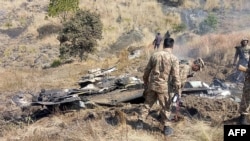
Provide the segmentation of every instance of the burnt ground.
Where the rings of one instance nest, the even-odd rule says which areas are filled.
[[[204,71],[200,72],[194,77],[189,80],[200,80],[205,82],[210,85],[214,78],[216,78],[228,84],[230,84],[231,88],[230,87],[232,97],[225,98],[218,99],[206,97],[201,97],[192,95],[185,97],[184,96],[182,100],[183,102],[183,106],[185,107],[184,111],[184,115],[189,115],[189,117],[195,118],[207,121],[211,121],[215,123],[233,124],[237,124],[239,113],[239,103],[234,101],[233,102],[232,96],[233,97],[241,98],[243,84],[237,85],[236,84],[233,79],[234,72],[235,68],[230,65],[220,65],[212,63],[206,63],[206,67]]]
[[[183,106],[180,110],[182,116],[192,119],[197,119],[207,121],[211,121],[212,123],[221,124],[237,124],[239,113],[239,103],[234,101],[235,97],[239,99],[241,98],[242,93],[243,83],[239,85],[235,83],[233,78],[235,70],[235,67],[229,64],[225,64],[225,65],[213,63],[212,62],[208,60],[203,60],[206,62],[206,66],[204,70],[200,72],[198,72],[194,77],[187,79],[190,80],[197,80],[205,82],[210,85],[215,78],[229,85],[230,85],[231,96],[226,98],[217,98],[217,99],[210,97],[201,97],[193,95],[182,97],[182,102],[183,100],[182,106]]]
[[[233,120],[239,116],[238,109],[239,111],[239,104],[235,102],[228,98],[224,99],[219,99],[203,98],[195,96],[188,96],[183,99],[183,106],[185,106],[184,115],[186,114],[191,117],[203,120],[210,121],[218,123],[227,122],[228,124],[231,120],[232,123],[236,121]]]

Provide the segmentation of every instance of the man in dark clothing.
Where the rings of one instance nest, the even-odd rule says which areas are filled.
[[[236,83],[242,83],[244,82],[245,74],[245,73],[238,70],[237,67],[238,69],[239,65],[241,65],[245,67],[247,67],[247,66],[249,59],[249,55],[248,53],[250,49],[250,46],[248,46],[248,39],[245,38],[241,40],[241,44],[240,46],[236,46],[235,49],[236,49],[235,51],[235,55],[234,59],[233,64],[236,65],[236,75],[235,77]]]
[[[167,31],[164,36],[164,40],[166,38],[170,38],[170,36],[171,36],[169,31]]]
[[[239,124],[244,125],[249,125],[248,119],[250,106],[250,62],[248,62],[246,72],[245,72],[246,74],[243,88],[243,92],[240,105],[239,111],[241,115],[240,114],[239,120]],[[250,51],[248,51],[248,56],[250,55]]]
[[[157,49],[158,50],[162,40],[162,38],[160,34],[161,33],[157,33],[157,34],[153,42],[154,48],[155,49]]]

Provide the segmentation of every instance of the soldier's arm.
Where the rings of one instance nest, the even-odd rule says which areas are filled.
[[[192,71],[190,66],[188,65],[186,66],[187,72],[187,78],[194,77],[195,73],[196,72]]]
[[[189,74],[188,73],[187,78],[194,77],[195,73],[196,72],[193,72]]]
[[[153,61],[152,55],[144,71],[143,80],[145,85],[146,84],[148,83],[149,76],[152,68],[152,62],[153,64],[152,59]]]
[[[179,61],[176,59],[174,59],[172,63],[172,72],[171,70],[172,75],[170,76],[172,76],[175,89],[175,93],[178,93],[181,97],[181,84],[179,72]]]
[[[235,65],[238,57],[239,55],[239,53],[237,47],[235,47],[236,51],[235,52],[233,64]]]
[[[180,73],[180,79],[182,80],[186,80],[186,78],[193,77],[194,76],[194,72],[192,72],[190,67],[189,64],[181,64],[179,65]]]

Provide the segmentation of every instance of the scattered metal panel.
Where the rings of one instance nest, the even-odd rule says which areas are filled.
[[[204,82],[200,81],[189,81],[185,83],[184,88],[210,88],[209,85]]]
[[[24,96],[23,94],[16,94],[18,95],[14,95],[12,98],[12,101],[18,106],[22,108],[22,107],[26,107],[31,106],[32,101],[28,101]]]
[[[43,106],[52,105],[58,105],[62,104],[69,103],[77,101],[80,101],[82,99],[79,97],[71,97],[63,99],[60,101],[54,102],[40,101],[33,102],[30,104],[35,106],[36,105],[45,105]]]
[[[202,97],[217,98],[215,99],[225,98],[229,98],[234,101],[236,102],[240,102],[241,101],[239,96],[235,94],[235,88],[230,86],[233,86],[228,84],[222,81],[215,79],[214,79],[210,85],[206,84],[205,82],[199,81],[190,81],[186,82],[186,84],[182,90],[182,94],[183,96],[188,95],[196,95]]]
[[[49,90],[42,90],[37,94],[32,96],[32,101],[25,99],[24,95],[20,94],[13,97],[13,101],[20,107],[40,105],[50,107],[78,102],[80,107],[84,107],[84,102],[92,102],[98,104],[112,105],[116,105],[117,103],[130,101],[138,98],[143,97],[144,85],[143,81],[138,78],[134,76],[130,76],[126,75],[117,77],[111,75],[111,73],[117,69],[114,67],[107,69],[97,69],[89,70],[87,75],[83,76],[78,83],[80,87],[79,89]],[[209,86],[206,82],[198,81],[187,81],[182,90],[182,96],[193,94],[204,97],[220,98],[227,97],[232,97],[230,89],[223,82],[218,80],[214,80]],[[233,99],[239,101],[234,96]]]
[[[139,78],[132,76],[124,76],[116,77],[111,75],[111,72],[115,71],[117,67],[112,67],[108,69],[102,69],[98,68],[98,69],[89,70],[87,75],[83,76],[80,81],[77,81],[81,88],[77,89],[53,90],[42,90],[38,94],[34,95],[31,102],[24,99],[20,96],[15,98],[15,103],[22,105],[26,105],[30,104],[31,106],[40,105],[46,106],[48,107],[61,105],[69,103],[73,103],[76,101],[80,101],[84,102],[91,101],[95,103],[110,104],[112,105],[121,102],[126,101],[140,97],[142,97],[143,89],[143,82]]]
[[[138,98],[142,97],[144,89],[140,89],[138,90],[116,90],[109,93],[97,95],[86,97],[85,98],[89,101],[91,101],[98,104],[105,104],[112,105],[116,105],[117,103],[124,102]]]

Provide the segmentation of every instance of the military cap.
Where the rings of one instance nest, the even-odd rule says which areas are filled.
[[[247,38],[243,38],[241,41],[242,44],[243,41],[247,41],[248,44],[249,40]]]
[[[200,58],[199,58],[195,60],[194,59],[194,64],[199,66],[200,67],[200,71],[202,71],[202,70],[205,66],[205,65],[204,61]]]

